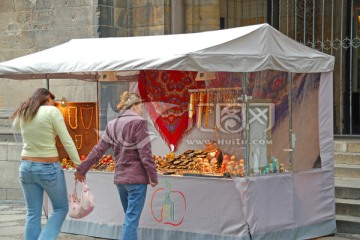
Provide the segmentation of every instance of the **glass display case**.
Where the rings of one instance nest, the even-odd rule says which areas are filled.
[[[196,126],[202,138],[215,142],[224,155],[223,162],[224,166],[222,171],[230,176],[251,176],[304,170],[321,167],[318,121],[318,102],[320,74],[313,73],[303,74],[296,74],[270,70],[250,73],[215,72],[213,78],[206,81],[206,89],[190,89],[189,117],[196,118]],[[244,174],[240,174],[243,167]]]

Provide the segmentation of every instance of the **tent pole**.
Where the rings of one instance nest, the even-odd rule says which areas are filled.
[[[49,91],[50,90],[49,79],[48,74],[46,74],[46,87]]]
[[[243,98],[243,102],[245,106],[245,117],[246,121],[245,128],[244,139],[246,139],[245,143],[243,147],[245,148],[244,153],[245,164],[246,170],[246,176],[250,176],[251,173],[250,168],[249,148],[249,142],[250,138],[249,133],[249,116],[248,118],[249,112],[249,107],[246,91],[247,73],[245,72],[243,73],[242,82],[242,90],[243,88],[242,94]]]
[[[100,83],[99,78],[100,80],[99,76],[98,78],[99,74],[97,71],[94,76],[96,83],[96,102],[97,120],[96,120],[98,124],[98,128],[97,130],[98,134],[97,134],[98,139],[96,140],[99,140],[100,134],[100,127],[101,129],[100,122],[100,112],[99,95],[99,85]]]
[[[293,132],[292,109],[292,88],[293,76],[289,71],[288,76],[288,102],[289,120],[289,165],[290,171],[293,171],[293,159],[294,141],[295,140],[294,138],[295,136]]]
[[[100,85],[99,81],[95,82],[97,83],[96,88],[96,100],[98,106],[99,104],[99,83]],[[99,108],[98,109],[99,111]]]

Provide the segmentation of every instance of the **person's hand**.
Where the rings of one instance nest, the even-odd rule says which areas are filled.
[[[80,181],[81,182],[86,180],[86,176],[82,175],[77,171],[73,174],[75,175],[75,180]]]
[[[156,182],[157,183],[152,182],[149,184],[153,187],[154,187],[159,184]]]

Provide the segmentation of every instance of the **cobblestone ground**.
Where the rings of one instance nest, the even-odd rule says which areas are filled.
[[[0,240],[18,240],[23,239],[24,225],[25,220],[26,208],[24,202],[20,201],[12,201],[0,200]],[[345,234],[339,233],[334,236],[318,238],[312,240],[360,240],[360,235]],[[86,236],[70,234],[60,233],[58,240],[104,240],[101,238],[97,238]],[[44,225],[47,220],[43,213],[42,222]],[[146,239],[149,240],[157,240],[155,239]]]
[[[24,228],[26,209],[24,202],[20,201],[0,201],[0,240],[18,240],[23,239],[24,234]],[[60,233],[58,237],[59,240],[101,240],[101,238],[97,238],[79,235]],[[43,213],[42,219],[42,223],[45,224],[47,220]]]

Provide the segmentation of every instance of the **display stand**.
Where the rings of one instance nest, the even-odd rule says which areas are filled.
[[[79,155],[87,155],[91,151],[93,147],[98,141],[98,114],[97,103],[93,102],[69,102],[66,106],[62,107],[58,102],[56,106],[60,109],[60,110],[64,118],[68,131],[74,142],[78,151]],[[68,157],[68,155],[61,143],[60,139],[56,136],[56,144],[58,149],[59,155],[61,159]]]

